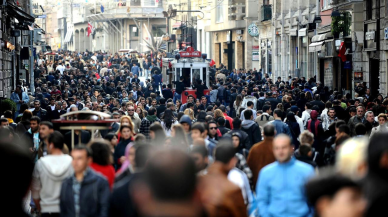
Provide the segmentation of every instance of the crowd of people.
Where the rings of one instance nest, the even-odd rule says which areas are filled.
[[[35,90],[33,95],[21,82],[10,97],[16,104],[16,111],[5,110],[0,122],[0,161],[4,166],[6,176],[0,182],[5,188],[7,199],[1,212],[16,216],[27,216],[27,213],[43,216],[200,216],[221,217],[225,216],[296,217],[312,216],[329,217],[385,216],[384,205],[388,198],[388,135],[387,121],[388,99],[382,95],[371,95],[370,90],[361,84],[357,86],[354,96],[330,89],[311,77],[308,81],[304,78],[273,79],[257,70],[235,69],[229,72],[223,65],[211,67],[209,87],[196,77],[194,84],[187,84],[183,76],[170,84],[162,83],[161,65],[163,54],[127,56],[118,54],[62,51],[55,57],[55,62],[50,62],[41,54],[35,63]],[[59,130],[51,121],[69,112],[82,110],[106,113],[116,120],[109,129],[92,132],[86,129],[74,131],[77,136],[72,137],[70,132]],[[196,88],[196,95],[183,95],[184,91],[192,87]],[[206,95],[202,90],[210,88],[210,93]],[[182,103],[184,96],[188,101]]]

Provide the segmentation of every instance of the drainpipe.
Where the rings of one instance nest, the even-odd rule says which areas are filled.
[[[121,20],[117,22],[120,24],[120,28],[121,32],[122,35],[119,35],[119,36],[121,39],[120,46],[121,44],[120,48],[124,48],[123,45],[123,24],[122,23],[123,19],[121,19]]]

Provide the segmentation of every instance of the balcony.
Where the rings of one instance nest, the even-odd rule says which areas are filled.
[[[261,8],[261,22],[268,21],[272,19],[272,5],[262,5]]]

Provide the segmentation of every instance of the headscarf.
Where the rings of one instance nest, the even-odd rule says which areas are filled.
[[[133,169],[131,164],[128,158],[129,158],[129,153],[131,148],[133,147],[133,143],[132,142],[130,143],[126,146],[125,153],[125,160],[122,164],[121,168],[119,169],[118,174],[119,174],[123,172],[124,172],[128,167],[132,174],[133,170]]]

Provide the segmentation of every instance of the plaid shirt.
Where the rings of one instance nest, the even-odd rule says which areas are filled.
[[[142,133],[145,137],[146,135],[147,141],[150,141],[150,138],[149,134],[150,130],[149,129],[151,125],[155,122],[160,122],[158,123],[162,122],[157,117],[155,121],[151,121],[146,118],[148,117],[146,117],[141,121],[140,128],[140,133]]]
[[[252,176],[252,172],[251,170],[247,164],[245,157],[241,154],[240,153],[236,153],[235,156],[237,157],[238,161],[236,165],[236,169],[237,168],[244,172],[247,176],[250,181],[251,181],[253,174]]]

